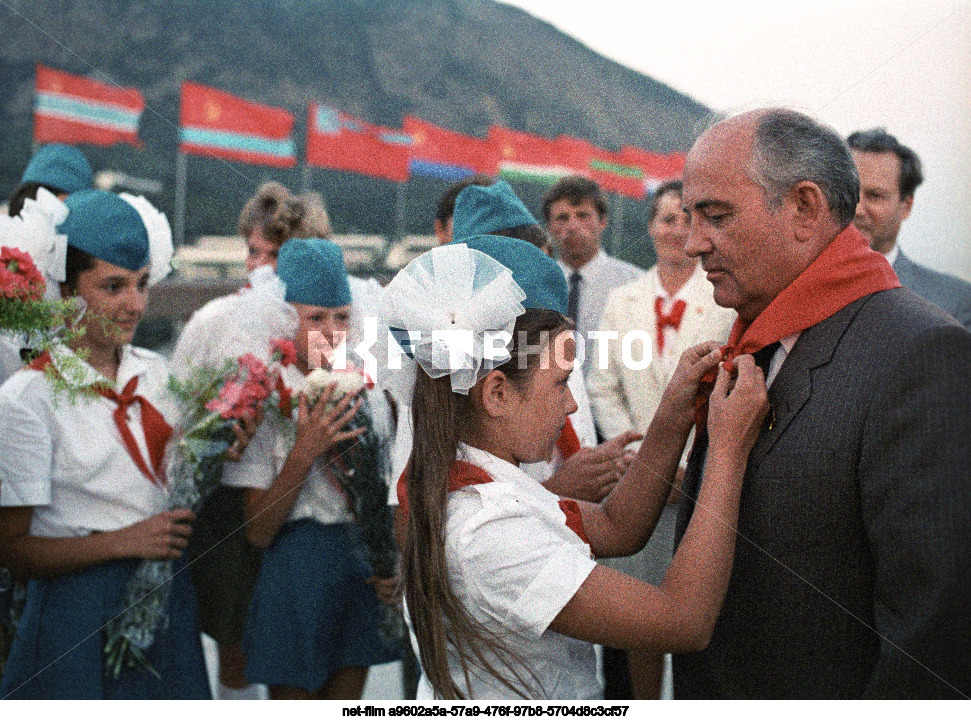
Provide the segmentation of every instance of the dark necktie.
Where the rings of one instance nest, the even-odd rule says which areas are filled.
[[[766,378],[768,377],[770,363],[777,350],[782,345],[778,341],[764,347],[755,353],[753,355],[756,365],[761,368]]]
[[[578,321],[579,303],[580,285],[582,277],[578,270],[574,270],[569,279],[569,290],[567,314],[574,322],[578,327],[579,323]]]

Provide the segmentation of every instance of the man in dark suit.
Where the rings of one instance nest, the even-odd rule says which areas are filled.
[[[860,176],[860,199],[854,223],[868,240],[872,248],[887,257],[903,286],[943,308],[971,331],[971,284],[954,276],[936,271],[914,262],[901,251],[897,243],[897,237],[902,223],[910,215],[916,189],[923,180],[920,160],[916,153],[881,128],[853,132],[847,140]]]
[[[762,110],[722,121],[705,132],[688,154],[684,176],[684,206],[691,220],[686,252],[700,258],[719,303],[740,313],[725,354],[754,352],[767,377],[772,412],[749,458],[741,500],[735,561],[722,612],[707,650],[675,657],[676,698],[926,698],[971,696],[971,346],[971,334],[944,312],[900,285],[886,262],[851,224],[858,199],[858,180],[850,152],[835,132],[792,110]],[[679,540],[692,513],[705,457],[708,435],[701,433],[689,459],[678,529]]]

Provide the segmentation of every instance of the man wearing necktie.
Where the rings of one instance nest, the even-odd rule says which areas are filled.
[[[575,320],[577,330],[585,340],[584,374],[588,374],[595,362],[591,355],[595,346],[589,334],[598,329],[608,294],[613,290],[644,275],[644,271],[631,264],[608,255],[601,249],[601,238],[608,224],[608,207],[600,187],[594,182],[578,175],[560,179],[550,190],[544,199],[543,210],[548,230],[553,239],[559,254],[558,262],[568,282],[568,313]]]
[[[967,698],[971,693],[971,467],[967,440],[971,435],[971,334],[942,310],[902,287],[886,260],[853,225],[860,185],[851,154],[837,133],[798,112],[772,108],[719,121],[703,134],[686,157],[683,203],[690,221],[686,253],[700,259],[719,305],[734,308],[739,316],[723,351],[728,368],[737,354],[754,353],[765,369],[772,411],[749,457],[741,499],[733,570],[719,620],[706,650],[675,656],[675,698]],[[694,504],[707,453],[703,423],[685,474],[677,532],[682,534],[692,514],[706,511]],[[699,399],[699,423],[704,418],[704,397]]]
[[[689,348],[708,340],[725,343],[736,316],[733,310],[715,305],[712,285],[706,279],[696,259],[685,255],[684,248],[687,237],[687,217],[682,208],[682,185],[679,179],[661,184],[654,193],[649,212],[649,231],[659,261],[644,277],[610,292],[599,329],[617,333],[618,340],[609,342],[606,366],[590,368],[588,388],[597,426],[604,436],[611,437],[628,430],[644,433],[651,422],[682,353]],[[672,556],[677,494],[672,492],[670,505],[666,508],[650,541],[640,553],[625,558],[605,559],[606,565],[650,583],[660,584]],[[662,656],[644,651],[628,652],[631,685],[629,697],[640,699],[657,698],[661,689]],[[621,338],[635,330],[650,339],[650,345],[643,352],[651,354],[647,368],[625,362]],[[613,687],[611,676],[613,650],[607,650],[608,690]],[[640,343],[634,343],[630,355],[640,361]],[[618,680],[618,693],[624,696],[624,681]],[[622,675],[625,661],[619,656],[618,663]]]

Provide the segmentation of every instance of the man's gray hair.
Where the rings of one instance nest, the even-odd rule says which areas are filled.
[[[853,220],[859,199],[859,176],[850,152],[839,134],[806,115],[787,109],[769,110],[760,117],[755,131],[750,169],[754,181],[763,187],[771,206],[778,207],[791,189],[800,181],[811,181],[820,187],[828,203],[829,209],[839,225],[844,228]]]

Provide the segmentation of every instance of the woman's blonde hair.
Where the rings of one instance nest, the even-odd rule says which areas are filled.
[[[328,238],[331,234],[331,226],[322,198],[318,193],[311,193],[301,196],[294,195],[284,186],[277,182],[267,182],[260,186],[255,194],[245,205],[239,216],[238,227],[240,235],[247,240],[255,230],[259,230],[265,239],[279,246],[291,238],[297,237],[304,238],[315,237]]]

